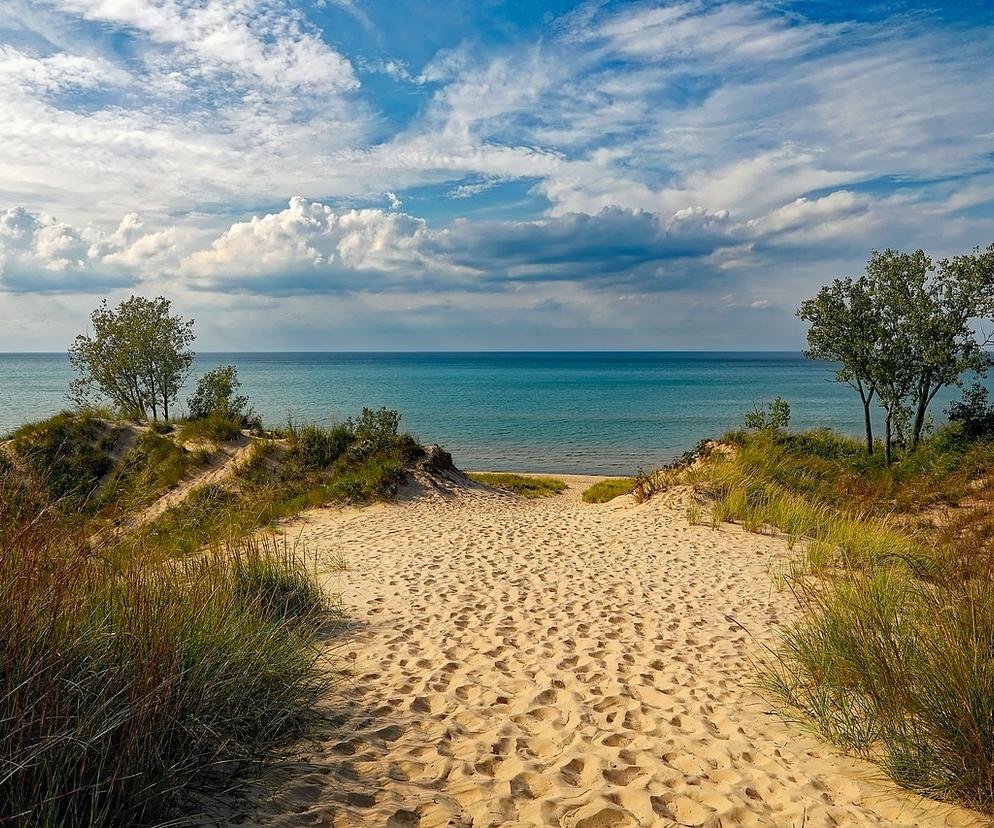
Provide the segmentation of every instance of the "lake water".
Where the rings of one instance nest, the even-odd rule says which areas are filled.
[[[856,393],[835,381],[832,365],[807,361],[797,353],[627,352],[623,353],[271,353],[197,354],[195,376],[219,364],[236,363],[245,393],[267,425],[284,424],[288,418],[327,424],[355,415],[363,406],[396,408],[403,414],[402,426],[426,442],[438,442],[451,451],[462,468],[625,474],[665,463],[702,439],[741,425],[743,413],[757,403],[781,395],[792,403],[792,429],[822,426],[857,435],[862,431],[861,410]],[[65,391],[72,376],[65,354],[0,354],[0,433],[65,408]],[[939,395],[932,408],[937,420],[957,391]],[[186,388],[179,398],[185,400],[192,388]]]

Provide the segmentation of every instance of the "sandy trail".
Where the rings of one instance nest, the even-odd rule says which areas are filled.
[[[777,716],[748,686],[755,674],[748,663],[789,602],[771,589],[767,561],[785,551],[782,541],[726,527],[689,526],[683,504],[658,500],[636,507],[628,497],[603,505],[583,504],[579,494],[591,479],[573,478],[568,493],[534,502],[483,490],[423,494],[406,502],[360,510],[313,512],[287,529],[319,554],[346,553],[351,568],[338,585],[359,628],[344,646],[354,653],[354,677],[334,706],[346,713],[330,738],[308,748],[300,763],[274,769],[264,781],[270,793],[243,807],[231,824],[295,826],[616,826],[754,826],[975,825],[980,821],[968,812],[918,800],[878,782],[872,767],[841,755]]]

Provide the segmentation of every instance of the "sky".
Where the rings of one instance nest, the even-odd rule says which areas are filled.
[[[199,350],[793,350],[803,346],[804,328],[793,314],[799,302],[836,276],[859,273],[873,248],[923,249],[938,258],[994,243],[994,5],[986,0],[954,2],[749,2],[501,2],[494,0],[1,0],[0,5],[0,351],[64,350],[102,299],[166,295],[180,314],[195,318]]]

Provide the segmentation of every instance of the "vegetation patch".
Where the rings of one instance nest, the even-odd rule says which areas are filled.
[[[557,478],[545,476],[532,476],[510,473],[491,473],[473,472],[467,476],[480,483],[493,488],[502,489],[527,498],[534,498],[550,496],[560,493],[567,488],[566,482]]]
[[[84,410],[79,412],[63,412],[39,423],[22,426],[10,435],[10,451],[43,487],[47,496],[53,499],[72,498],[76,501],[85,500],[94,492],[101,479],[111,468],[113,463],[112,452],[116,442],[118,430],[93,412]]]
[[[780,629],[779,642],[763,665],[762,683],[787,715],[807,720],[825,738],[880,765],[896,782],[923,795],[961,803],[988,813],[994,812],[994,736],[990,726],[994,700],[994,671],[989,654],[994,632],[994,485],[989,477],[994,466],[994,438],[966,438],[962,425],[954,423],[887,462],[885,452],[866,453],[863,443],[825,431],[787,434],[768,429],[726,435],[725,449],[656,476],[657,483],[692,485],[710,507],[713,525],[735,520],[751,532],[784,532],[797,553],[781,575],[802,608],[799,620]]]
[[[620,496],[632,493],[636,482],[633,478],[608,478],[592,485],[582,495],[583,500],[588,503],[602,503],[610,501]]]
[[[101,488],[96,507],[111,516],[131,514],[152,503],[176,485],[186,476],[209,461],[211,454],[205,449],[189,451],[168,436],[163,436],[156,428],[139,435],[135,445],[123,457]]]
[[[291,551],[274,546],[228,547],[179,565],[154,565],[147,556],[136,555],[124,565],[112,565],[90,548],[83,534],[65,531],[64,524],[25,509],[8,476],[0,476],[0,604],[6,609],[0,639],[0,809],[6,825],[88,826],[155,825],[176,819],[192,793],[212,789],[245,764],[271,758],[290,740],[304,733],[315,719],[314,702],[327,691],[328,674],[320,667],[313,637],[328,611],[328,603],[314,581],[311,569]]]

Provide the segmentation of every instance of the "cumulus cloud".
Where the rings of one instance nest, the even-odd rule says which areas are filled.
[[[386,291],[419,287],[429,290],[457,285],[472,290],[513,282],[577,281],[603,284],[623,282],[638,283],[648,290],[666,290],[682,285],[687,270],[673,263],[713,256],[725,245],[737,244],[736,229],[725,212],[712,213],[702,208],[686,209],[666,218],[642,211],[611,207],[595,215],[575,214],[534,221],[459,221],[447,228],[432,231],[425,220],[404,213],[374,209],[341,209],[295,196],[285,210],[234,224],[207,248],[191,253],[181,262],[180,273],[201,289],[236,288],[260,293],[337,292],[362,289]]]
[[[400,212],[369,209],[336,210],[329,206],[294,196],[285,210],[234,224],[206,249],[194,252],[183,260],[179,270],[194,284],[206,288],[236,285],[263,293],[299,292],[304,291],[333,292],[369,286],[383,288],[402,280],[416,281],[426,273],[446,267],[444,262],[432,259],[426,250],[427,227],[425,221]]]
[[[128,214],[113,233],[107,234],[75,227],[48,216],[33,215],[22,207],[0,210],[0,290],[16,291],[92,291],[136,283],[141,278],[174,258],[175,231],[145,232],[138,215]]]

